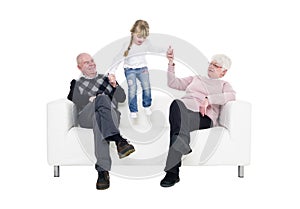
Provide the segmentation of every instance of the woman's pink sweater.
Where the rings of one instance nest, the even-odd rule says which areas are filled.
[[[169,65],[168,70],[168,87],[175,89],[185,91],[186,93],[180,100],[185,104],[187,108],[193,111],[198,112],[200,111],[200,103],[204,100],[206,96],[209,102],[209,105],[207,109],[207,115],[213,122],[215,127],[218,123],[218,119],[220,111],[220,107],[225,104],[229,101],[235,100],[235,92],[232,87],[228,82],[218,79],[213,79],[202,76],[191,76],[183,78],[177,78],[175,75],[175,71],[174,66]]]

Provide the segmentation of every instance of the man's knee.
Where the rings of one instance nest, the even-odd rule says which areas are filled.
[[[102,106],[109,107],[111,106],[111,101],[109,97],[110,96],[104,95],[98,95],[95,99],[95,108],[97,109]]]

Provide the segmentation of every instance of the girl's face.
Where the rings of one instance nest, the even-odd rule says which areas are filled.
[[[137,45],[142,45],[143,43],[146,39],[147,38],[141,35],[143,34],[138,33],[134,33],[133,36],[133,43]]]

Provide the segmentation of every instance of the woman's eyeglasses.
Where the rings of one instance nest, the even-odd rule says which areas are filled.
[[[222,68],[222,66],[220,66],[215,63],[210,62],[209,65],[211,65],[216,68]]]

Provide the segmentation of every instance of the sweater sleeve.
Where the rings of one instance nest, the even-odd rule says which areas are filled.
[[[177,78],[175,75],[175,67],[169,65],[167,74],[168,86],[171,88],[184,91],[192,81],[193,79],[193,77],[191,76],[183,78]]]
[[[114,58],[112,64],[112,65],[109,71],[109,74],[115,74],[118,68],[118,67],[123,60],[124,60],[124,56],[123,56],[125,51],[127,48],[129,44],[130,43],[124,43],[121,49],[118,53]]]
[[[69,93],[67,97],[70,101],[73,101],[73,97],[74,89],[76,81],[74,78],[70,83],[70,89]]]
[[[211,104],[223,105],[225,104],[229,101],[232,101],[236,99],[235,94],[236,96],[236,92],[233,89],[231,85],[227,82],[226,82],[224,83],[223,84],[222,93],[218,94],[212,94],[207,96],[210,105]]]
[[[124,89],[120,86],[119,86],[117,82],[117,87],[116,87],[114,92],[113,95],[113,99],[114,97],[116,101],[122,103],[126,100],[126,95]]]
[[[147,51],[150,52],[154,53],[165,54],[167,51],[168,46],[165,47],[167,48],[164,48],[158,45],[153,44],[153,42],[149,39],[145,40],[147,41]]]
[[[112,101],[121,102],[121,103],[125,101],[126,97],[126,95],[124,90],[117,82],[117,86],[115,88],[110,85],[108,77],[103,75],[104,77],[104,82],[99,87],[99,91],[98,89],[97,95],[103,93],[109,96]]]
[[[81,110],[89,101],[89,96],[87,95],[81,95],[78,88],[76,86],[76,81],[77,80],[73,79],[70,84],[70,91],[67,97],[70,101],[74,102],[78,109]]]

